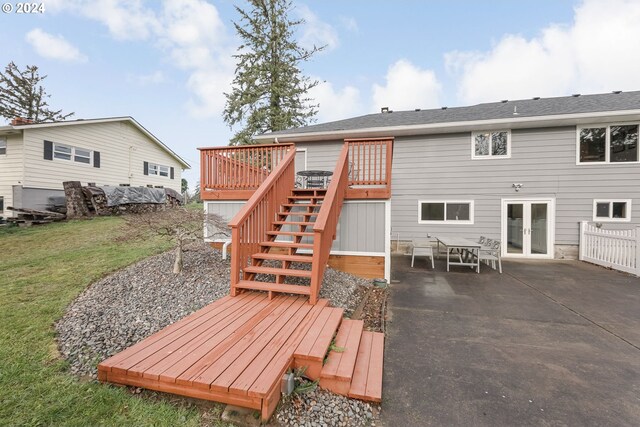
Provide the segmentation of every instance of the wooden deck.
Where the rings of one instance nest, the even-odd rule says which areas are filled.
[[[261,411],[262,420],[268,420],[276,407],[281,395],[281,379],[285,372],[294,366],[311,366],[311,376],[319,377],[323,361],[329,350],[331,342],[342,320],[343,309],[328,307],[328,300],[321,300],[315,305],[309,305],[307,297],[280,295],[270,299],[262,292],[245,292],[234,297],[228,296],[214,302],[99,364],[98,375],[100,381],[141,387],[154,390],[241,406]],[[370,351],[372,339],[365,332],[362,336],[363,348],[357,344],[348,349],[350,367],[341,362],[341,391],[364,400],[381,401],[383,334],[377,334],[380,341],[377,350]],[[361,341],[353,332],[353,325],[349,324],[351,342]],[[356,362],[355,354],[364,353],[367,359]],[[353,375],[353,390],[348,386]],[[373,356],[374,364],[368,362]]]

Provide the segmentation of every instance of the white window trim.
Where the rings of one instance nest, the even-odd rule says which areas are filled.
[[[632,206],[632,199],[593,199],[593,205],[592,218],[594,222],[631,222]],[[627,204],[626,211],[626,218],[598,217],[596,216],[597,212],[597,203],[609,203],[610,207],[609,211],[611,216],[613,212],[613,208],[612,204],[615,202],[623,202]]]
[[[471,156],[472,160],[502,159],[506,159],[511,158],[511,129],[496,129],[495,130],[479,131],[475,131],[471,133]],[[475,139],[476,135],[481,134],[487,133],[491,134],[499,132],[507,132],[507,155],[493,155],[491,152],[491,139],[490,137],[489,154],[487,155],[475,155]]]
[[[640,144],[640,122],[616,122],[614,123],[603,123],[586,125],[576,126],[576,165],[583,166],[607,164],[625,165],[628,164],[636,164],[640,163],[640,147],[638,147],[638,154],[639,160],[627,162],[610,162],[610,127],[613,126],[635,125],[639,127],[639,146]],[[581,130],[588,128],[606,128],[605,137],[605,161],[583,162],[580,161],[580,138]]]
[[[7,154],[7,145],[8,145],[6,137],[0,137],[0,148],[4,148],[5,153],[0,153],[0,156],[6,156]]]
[[[52,153],[52,160],[54,161],[69,162],[74,164],[81,165],[87,167],[93,167],[93,150],[88,149],[81,147],[77,147],[66,144],[53,142]],[[62,146],[66,147],[71,148],[70,159],[63,159],[55,157],[56,151],[56,146]],[[89,163],[80,162],[75,160],[76,152],[76,148],[85,151],[89,151]]]
[[[170,179],[170,172],[171,168],[170,166],[162,165],[150,162],[148,162],[147,172],[148,176],[155,176],[161,178],[165,178]],[[165,176],[161,175],[160,172],[161,168],[166,168],[166,171],[167,175]],[[155,167],[155,170],[152,174],[152,167]]]
[[[418,200],[418,224],[445,224],[466,225],[470,225],[474,224],[474,200]],[[436,220],[421,220],[421,205],[424,203],[444,203],[445,205],[444,220],[440,221]],[[470,205],[469,220],[447,220],[446,215],[447,203],[457,203],[461,204],[465,203]]]

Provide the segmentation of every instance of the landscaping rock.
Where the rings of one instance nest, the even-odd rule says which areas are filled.
[[[230,283],[230,262],[221,260],[220,252],[205,243],[190,245],[184,253],[184,267],[182,273],[176,275],[171,272],[174,258],[174,251],[151,257],[117,272],[91,285],[69,306],[65,315],[56,325],[60,352],[70,365],[70,371],[75,374],[96,377],[98,363],[147,337],[162,328],[183,318],[189,314],[228,294]],[[369,286],[370,281],[327,268],[320,297],[331,299],[332,306],[346,308],[347,315],[356,307],[364,294],[361,286]]]

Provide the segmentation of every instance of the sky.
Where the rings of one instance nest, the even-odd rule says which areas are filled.
[[[294,36],[305,47],[326,45],[325,49],[301,66],[304,74],[321,82],[309,95],[319,104],[318,123],[377,112],[384,106],[394,110],[468,105],[499,100],[609,92],[615,90],[640,90],[640,0],[341,0],[294,1],[290,16],[306,20]],[[227,145],[233,132],[221,118],[235,67],[234,53],[240,43],[232,24],[239,18],[234,6],[249,7],[242,0],[43,0],[37,13],[17,13],[17,1],[2,1],[14,10],[0,12],[0,67],[14,61],[20,67],[36,64],[47,77],[44,83],[52,107],[75,112],[75,118],[132,116],[192,165],[184,175],[193,187],[199,177],[198,147]]]

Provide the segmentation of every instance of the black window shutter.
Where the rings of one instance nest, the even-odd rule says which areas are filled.
[[[50,141],[45,140],[44,143],[44,159],[47,160],[53,160],[53,143]]]
[[[149,170],[149,163],[145,161],[144,164],[144,169],[143,171],[144,175],[148,175],[149,173],[148,168]]]
[[[100,168],[100,153],[101,152],[95,151],[93,153],[93,166],[96,168]]]
[[[171,167],[170,170],[170,179],[174,179],[174,167]]]

